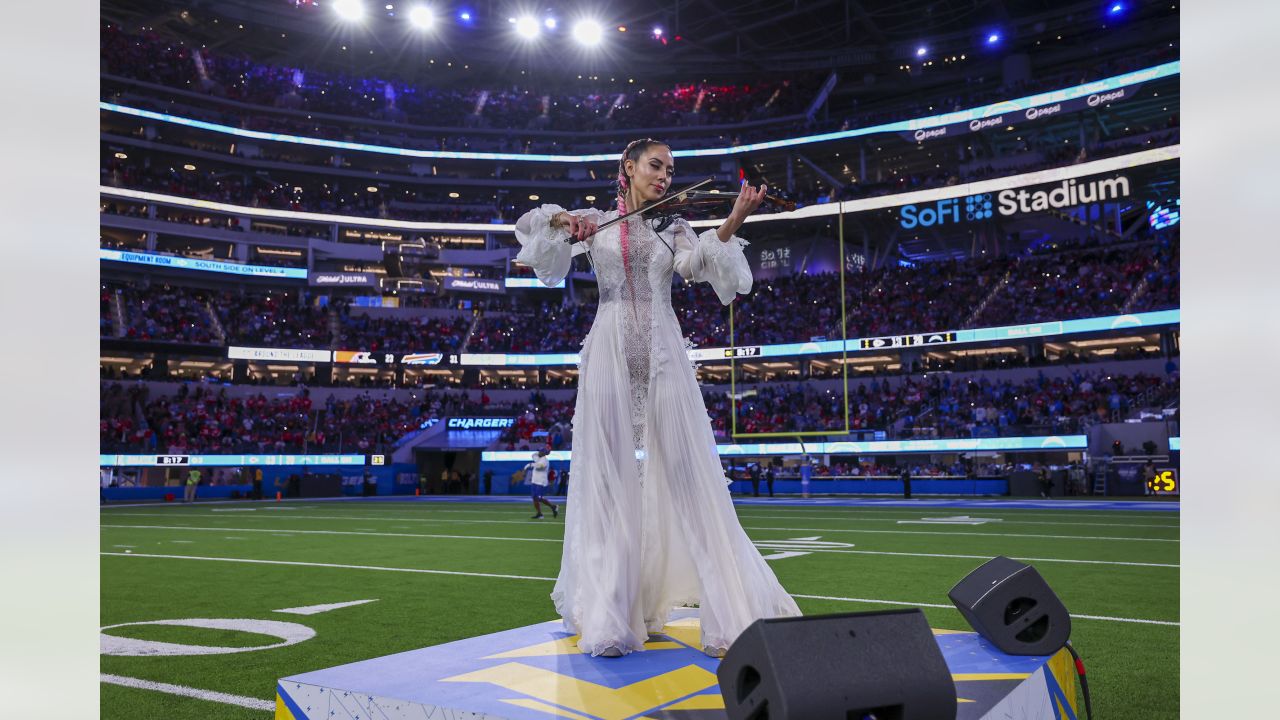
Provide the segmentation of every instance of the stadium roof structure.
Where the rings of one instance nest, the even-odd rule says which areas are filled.
[[[557,82],[587,71],[647,79],[784,77],[792,72],[841,70],[875,78],[877,72],[935,60],[935,75],[972,73],[977,63],[989,63],[997,71],[1001,58],[1016,51],[1058,56],[1053,62],[1087,59],[1124,46],[1147,47],[1163,38],[1176,39],[1178,28],[1177,4],[1151,3],[1132,8],[1121,17],[1110,16],[1097,0],[1061,3],[1045,0],[762,0],[747,2],[716,0],[625,1],[595,4],[535,5],[496,1],[429,3],[438,15],[434,30],[420,33],[407,19],[417,0],[363,0],[366,15],[360,22],[342,21],[334,11],[335,2],[302,0],[102,0],[101,18],[133,30],[143,28],[226,52],[242,53],[260,62],[318,68],[366,76],[418,78],[429,69],[437,69],[432,79],[441,83],[511,79],[521,69],[541,82]],[[598,52],[584,53],[570,37],[569,23],[595,12],[606,36]],[[510,20],[536,6],[531,18],[556,18],[557,29],[543,29],[538,42],[519,43]],[[471,75],[441,73],[435,65],[462,64]],[[943,59],[962,55],[970,62],[943,68]],[[465,8],[470,20],[458,19]]]

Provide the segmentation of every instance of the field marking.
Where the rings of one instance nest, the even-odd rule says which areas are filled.
[[[931,553],[913,553],[893,551],[854,550],[824,549],[815,549],[810,552],[840,554],[855,554],[954,559],[990,560],[992,556],[986,555],[943,554]],[[1179,569],[1181,565],[1175,564],[1152,563],[1140,562],[1050,558],[1035,558],[1010,556],[1014,559],[1026,562],[1042,562],[1076,564],[1088,564],[1164,568]]]
[[[561,543],[561,538],[522,538],[491,536],[468,536],[415,533],[394,533],[370,531],[346,531],[306,529],[286,530],[275,528],[233,528],[219,527],[134,525],[127,525],[101,525],[102,528],[125,529],[187,530],[196,531],[227,531],[259,533],[273,533],[283,537],[304,534],[385,537],[398,537],[477,540],[487,540],[513,542],[523,541]]]
[[[424,569],[274,560],[194,556],[100,552],[101,556],[136,558],[195,560],[237,563],[361,570],[492,578],[555,582],[557,578]],[[920,603],[889,600],[801,594],[790,594],[795,598],[813,599],[954,609],[951,605]],[[1179,622],[1146,619],[1078,614],[1071,614],[1072,618],[1157,625],[1180,626]]]
[[[926,504],[916,508],[897,506],[883,506],[781,505],[753,504],[734,504],[740,518],[782,518],[833,519],[854,516],[873,516],[884,518],[893,515],[918,516],[922,513],[949,509],[966,510],[989,514],[1002,514],[1041,518],[1093,518],[1131,521],[1142,527],[1162,527],[1143,523],[1140,521],[1167,522],[1180,520],[1180,512],[1167,511],[1163,512],[1119,510],[1102,512],[1070,511],[1060,512],[1035,508],[1006,508],[995,502],[990,507],[970,508],[949,508]],[[391,507],[393,511],[406,510],[419,510],[425,513],[448,513],[504,515],[514,514],[513,502],[494,502],[492,508],[476,509],[436,506],[430,503],[413,506],[406,504],[390,505],[386,503],[361,507],[353,503],[348,509],[353,513],[367,513],[348,517],[380,519],[379,515]],[[145,504],[107,506],[100,510],[105,514],[124,515],[120,510],[133,509],[149,509],[159,514],[165,512],[185,514],[169,508],[191,510],[191,515],[198,515],[200,510],[212,510],[212,508]],[[273,505],[255,508],[262,510],[318,510],[322,506],[285,506]],[[775,512],[789,509],[818,514],[781,516],[758,514],[751,511]],[[1114,523],[1099,523],[1106,526]]]
[[[310,615],[317,614],[343,608],[357,606],[377,601],[377,599],[366,599],[361,600],[297,607],[274,610],[271,612],[299,615]]]
[[[867,510],[837,514],[834,510],[831,514],[817,515],[764,515],[738,512],[738,518],[755,520],[762,519],[780,519],[784,520],[801,519],[826,521],[835,520],[854,520],[892,522],[899,518],[888,513],[899,513],[905,519],[916,519],[929,510],[923,508],[918,511],[907,509],[887,509],[883,511]],[[1007,524],[1030,525],[1092,526],[1103,527],[1181,529],[1179,524],[1117,523],[1023,520],[1008,518],[991,518]],[[513,514],[506,509],[480,510],[444,508],[430,508],[430,513],[442,513],[496,514],[506,516]],[[992,509],[982,511],[983,515],[1015,512],[1036,513],[1036,517],[1047,517],[1036,510],[1017,511]],[[353,519],[376,520],[383,519],[374,514],[349,515]],[[1056,514],[1052,517],[1080,517],[1077,513]],[[1129,520],[1148,519],[1135,517],[1120,519]],[[1088,517],[1111,517],[1099,514]],[[1153,520],[1167,520],[1167,518],[1149,518]],[[421,521],[430,518],[415,518]]]
[[[124,529],[151,529],[209,531],[235,531],[269,533],[285,537],[302,534],[450,539],[514,542],[524,541],[562,543],[563,539],[551,538],[520,538],[488,536],[451,535],[318,530],[290,530],[185,526],[119,525],[102,525],[103,528]],[[990,555],[918,553],[890,551],[826,549],[805,546],[803,549],[813,552],[847,554],[884,555],[888,556],[990,560]],[[1077,559],[1014,557],[1014,559],[1030,562],[1051,562],[1055,563],[1151,567],[1179,569],[1179,564]],[[793,540],[751,540],[759,549],[795,549]],[[170,542],[192,542],[175,540]]]
[[[412,568],[403,568],[294,561],[194,556],[152,554],[101,552],[100,555],[118,557],[193,560],[212,561],[253,564],[364,570],[456,576],[555,582],[556,578],[548,577],[454,571]]]
[[[255,512],[258,508],[212,508],[210,512]]]
[[[922,512],[908,512],[906,517],[869,517],[874,513],[865,513],[858,517],[852,517],[833,514],[829,515],[768,515],[738,514],[741,520],[756,520],[779,519],[789,520],[796,519],[827,521],[840,520],[895,522],[922,517]],[[1043,521],[1023,520],[1007,518],[991,518],[992,521],[998,520],[1006,524],[1114,527],[1180,529],[1180,524],[1172,525],[1161,525],[1141,523],[1122,523]],[[987,515],[994,515],[996,512],[983,512]]]
[[[237,618],[191,618],[121,623],[100,628],[100,655],[144,657],[235,654],[280,648],[303,642],[315,636],[317,631],[307,626],[286,621]],[[281,641],[273,644],[237,647],[212,646],[145,640],[131,637],[107,634],[106,630],[134,626],[177,626],[229,630],[271,636]]]
[[[100,677],[101,682],[127,687],[154,691],[243,707],[254,710],[275,711],[275,703],[271,701],[190,687],[103,673]]]
[[[955,609],[954,605],[900,601],[832,596],[797,594],[792,594],[792,598],[799,598],[873,604],[884,604],[945,609]],[[1137,618],[1126,618],[1073,613],[1069,615],[1073,619],[1081,619],[1143,624],[1180,627],[1180,622]]]
[[[810,554],[809,552],[797,552],[785,551],[762,556],[762,559],[767,561],[772,560],[786,559],[787,558],[803,556]]]
[[[995,533],[891,530],[814,528],[806,527],[751,527],[743,525],[744,530],[760,530],[786,532],[829,532],[956,536],[975,537],[1027,538],[1078,540],[1155,542],[1180,543],[1179,539],[1100,536],[1036,534],[1020,533]],[[514,524],[528,526],[530,522],[519,520],[469,520],[429,518],[390,517],[378,519],[386,521],[467,524]],[[277,519],[298,520],[329,520],[362,522],[371,519],[366,517],[334,516],[311,516],[289,515]],[[128,516],[155,517],[151,514],[120,514]]]

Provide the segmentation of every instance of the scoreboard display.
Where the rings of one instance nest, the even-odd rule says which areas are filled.
[[[859,349],[866,350],[909,347],[936,344],[942,344],[956,342],[956,332],[939,332],[937,333],[930,333],[879,337],[875,338],[863,338],[859,340]]]
[[[1154,477],[1146,485],[1155,495],[1180,495],[1180,485],[1177,468],[1158,468]]]

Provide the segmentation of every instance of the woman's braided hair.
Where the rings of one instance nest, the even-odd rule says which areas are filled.
[[[619,159],[617,181],[617,209],[620,216],[628,212],[626,197],[630,184],[625,169],[625,162],[629,159],[638,163],[640,157],[649,147],[657,145],[666,147],[667,143],[651,138],[645,138],[632,141],[627,145]],[[625,272],[630,278],[629,257],[629,231],[627,222],[622,222],[620,226],[621,248]]]

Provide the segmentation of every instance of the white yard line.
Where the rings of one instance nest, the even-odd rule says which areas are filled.
[[[285,536],[308,534],[353,536],[430,538],[444,539],[485,540],[512,542],[537,542],[562,543],[560,538],[520,538],[489,536],[466,536],[435,534],[395,533],[367,531],[303,530],[282,530],[278,528],[265,529],[186,526],[124,525],[101,525],[105,528],[208,531],[223,531],[269,533]]]
[[[191,560],[306,567],[364,570],[421,574],[541,581],[555,582],[556,578],[547,577],[423,569],[308,562],[237,558],[152,554],[103,552],[99,555],[132,558],[145,558]]]
[[[1158,542],[1179,543],[1178,539],[1099,536],[1001,533],[890,530],[814,528],[802,527],[756,527],[744,525],[743,529],[786,532],[827,532],[921,535],[938,535],[976,537],[1025,538],[1076,540]],[[513,524],[529,526],[530,522],[522,520],[467,520],[453,519],[397,517],[377,518],[384,521],[467,524]],[[311,516],[289,515],[287,516],[273,516],[271,520],[325,520],[367,522],[370,518],[364,517],[336,516]],[[150,514],[127,514],[121,513],[117,515],[128,516],[155,517]]]
[[[243,707],[249,709],[273,712],[276,706],[275,702],[248,697],[213,691],[104,673],[100,675],[101,682],[127,687],[154,691]]]
[[[949,609],[955,609],[953,605],[889,600],[816,595],[792,594],[792,598],[799,598],[873,604],[882,604]],[[1070,618],[1092,620],[1180,627],[1180,622],[1135,618],[1126,618],[1072,613]]]
[[[498,541],[505,542],[530,542],[563,543],[559,538],[519,538],[492,536],[453,535],[320,530],[291,530],[186,526],[120,525],[101,525],[105,528],[205,531],[224,531],[270,533],[285,537],[306,534],[352,536],[394,537]],[[824,553],[960,559],[988,560],[991,556],[981,555],[921,553],[862,550],[830,549],[804,547],[806,551]],[[1014,557],[1025,562],[1040,562],[1168,568],[1176,569],[1181,566],[1175,564],[1077,559]],[[756,546],[784,543],[788,542],[766,540],[755,540]]]
[[[102,556],[206,561],[308,567],[428,574],[554,582],[557,578],[423,569],[273,560],[195,556],[100,552]],[[912,602],[889,600],[817,595],[791,594],[796,598],[828,600],[848,602],[913,606],[954,609],[951,605]],[[1072,614],[1072,618],[1118,622],[1178,626],[1179,622],[1146,619],[1078,614]]]
[[[898,522],[904,520],[914,520],[923,517],[922,513],[913,513],[905,517],[863,517],[776,515],[756,515],[738,514],[741,520],[766,520],[770,519],[791,520],[850,521],[865,521]],[[998,520],[1004,525],[1043,525],[1066,526],[1088,526],[1132,528],[1180,529],[1180,525],[1158,525],[1148,524],[1042,521],[1019,520],[1006,518],[991,517],[992,520]],[[973,517],[992,516],[996,514],[985,512]]]

